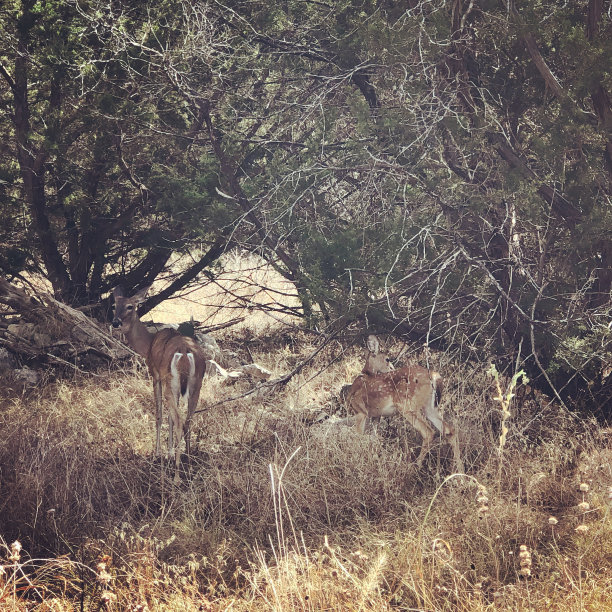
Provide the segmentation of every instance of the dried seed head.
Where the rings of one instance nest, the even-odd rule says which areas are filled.
[[[590,509],[590,505],[588,502],[584,501],[578,504],[578,508],[583,512],[585,512],[589,510]]]
[[[432,546],[433,550],[438,551],[443,551],[452,552],[452,551],[449,544],[444,540],[440,538],[437,538],[433,541]]]
[[[101,601],[105,608],[110,609],[113,604],[117,599],[117,595],[110,591],[106,590],[101,593],[100,597]]]
[[[486,515],[489,511],[488,502],[489,504],[489,499],[487,495],[487,491],[485,486],[481,484],[478,484],[478,492],[476,500],[480,505],[477,512],[481,515]]]
[[[520,574],[525,577],[531,576],[531,572],[532,562],[531,554],[526,545],[521,545],[519,554],[520,564]]]
[[[583,483],[580,484],[580,491],[585,493],[589,491],[589,486],[588,484],[583,482]]]
[[[102,562],[97,564],[98,577],[97,578],[100,583],[104,586],[108,586],[112,578],[111,574],[106,570],[106,563]]]
[[[589,529],[588,525],[582,524],[575,528],[575,532],[581,534],[587,533]]]
[[[548,523],[553,526],[558,524],[558,520],[554,516],[550,516],[548,520]]]
[[[22,549],[22,546],[20,542],[16,540],[11,544],[10,549],[11,555],[9,556],[9,560],[14,562],[18,562],[20,559],[20,553]]]
[[[358,558],[366,560],[368,559],[368,555],[359,550],[356,551],[351,554],[357,558]]]

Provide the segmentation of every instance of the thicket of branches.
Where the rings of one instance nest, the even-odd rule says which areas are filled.
[[[611,5],[603,0],[548,2],[481,1],[327,2],[290,0],[276,3],[160,0],[146,2],[22,0],[3,4],[0,14],[0,168],[2,271],[11,280],[32,269],[44,273],[52,283],[57,298],[76,306],[100,303],[120,280],[128,290],[142,287],[160,275],[176,250],[197,253],[192,266],[147,305],[147,309],[208,272],[226,249],[238,246],[258,253],[298,287],[305,324],[332,331],[355,322],[440,347],[463,359],[491,357],[506,364],[522,363],[541,386],[603,414],[610,410],[610,294],[612,282],[612,66]]]

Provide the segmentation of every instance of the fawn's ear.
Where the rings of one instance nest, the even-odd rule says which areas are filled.
[[[379,346],[379,342],[376,336],[374,335],[370,335],[367,340],[367,341],[366,345],[369,352],[375,355],[378,354],[380,348]]]
[[[132,296],[132,299],[138,304],[139,304],[145,301],[146,296],[151,287],[152,286],[149,286],[142,289]]]

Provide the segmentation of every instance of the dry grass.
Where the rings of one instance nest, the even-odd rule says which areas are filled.
[[[238,398],[251,388],[252,381],[205,381],[200,413],[194,424],[194,451],[179,487],[172,485],[173,465],[152,457],[154,429],[150,383],[141,367],[86,379],[58,382],[31,396],[5,398],[0,409],[0,565],[0,609],[12,610],[412,610],[603,610],[612,596],[612,446],[609,434],[520,387],[502,415],[493,381],[484,368],[439,364],[448,381],[444,410],[459,427],[467,476],[449,474],[453,454],[445,446],[434,449],[419,472],[414,465],[419,438],[398,419],[380,427],[377,435],[360,437],[335,417],[319,422],[317,416],[338,410],[337,393],[361,368],[361,351],[334,345],[283,387]],[[223,339],[223,344],[271,368],[276,376],[288,371],[314,349],[306,335],[269,334],[268,345],[253,330],[244,328]],[[17,554],[10,547],[16,540],[24,546]],[[508,428],[500,453],[500,435],[504,426]]]

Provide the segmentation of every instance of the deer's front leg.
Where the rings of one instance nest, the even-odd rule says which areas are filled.
[[[417,458],[416,462],[418,469],[422,466],[424,459],[432,445],[434,434],[434,429],[423,419],[413,412],[409,411],[404,413],[404,415],[408,421],[422,436],[422,443],[421,450]]]
[[[360,412],[356,415],[355,420],[355,427],[357,431],[361,434],[365,434],[366,426],[368,418],[368,414]]]

